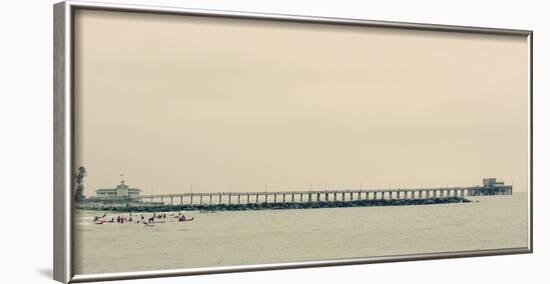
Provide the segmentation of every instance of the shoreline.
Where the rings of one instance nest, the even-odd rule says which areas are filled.
[[[403,206],[426,205],[438,204],[461,203],[468,203],[473,202],[463,197],[441,197],[437,198],[413,199],[389,199],[369,200],[335,201],[303,202],[285,203],[281,202],[269,203],[248,203],[216,204],[195,204],[173,205],[151,205],[129,204],[112,204],[108,205],[88,204],[77,204],[76,209],[95,211],[137,212],[159,212],[196,211],[236,211],[259,210],[280,210],[303,209],[337,208],[352,207],[389,206]]]

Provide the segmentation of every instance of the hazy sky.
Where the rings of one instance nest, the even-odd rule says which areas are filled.
[[[528,174],[528,45],[525,37],[482,35],[291,23],[113,12],[82,11],[77,14],[76,28],[77,166],[84,165],[88,171],[85,194],[90,195],[97,188],[114,187],[123,173],[128,184],[143,189],[145,194],[181,192],[194,191],[229,191],[254,190],[263,191],[266,183],[269,189],[288,190],[315,188],[373,188],[480,184],[483,177],[496,177],[514,185],[517,191],[526,191]]]

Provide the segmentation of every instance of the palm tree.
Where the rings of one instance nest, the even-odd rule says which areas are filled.
[[[84,196],[83,192],[84,188],[83,181],[87,174],[85,167],[82,166],[78,168],[78,172],[74,174],[75,182],[76,180],[75,198],[75,202],[79,202],[83,201],[85,197]]]

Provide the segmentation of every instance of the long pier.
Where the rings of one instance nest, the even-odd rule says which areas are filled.
[[[144,203],[163,205],[191,205],[196,204],[200,205],[229,204],[290,203],[319,202],[345,201],[364,200],[391,200],[398,199],[407,200],[452,197],[481,196],[490,195],[511,195],[513,190],[511,185],[486,185],[482,186],[456,187],[421,188],[397,189],[338,190],[281,191],[229,192],[199,192],[189,193],[167,194],[143,195],[131,198],[127,197],[90,197],[87,201],[94,202],[121,202]]]

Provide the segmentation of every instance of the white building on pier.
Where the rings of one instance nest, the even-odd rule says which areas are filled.
[[[121,179],[120,184],[118,185],[114,188],[98,189],[95,191],[97,197],[119,197],[135,198],[139,197],[140,194],[142,190],[141,190],[137,188],[132,188],[127,185],[124,180],[125,179]]]

